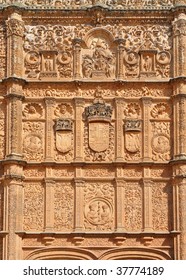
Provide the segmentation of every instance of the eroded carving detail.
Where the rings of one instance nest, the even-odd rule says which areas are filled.
[[[28,119],[37,119],[42,117],[43,113],[43,109],[40,104],[36,103],[30,103],[26,105],[25,104],[23,111],[23,117],[27,118]]]

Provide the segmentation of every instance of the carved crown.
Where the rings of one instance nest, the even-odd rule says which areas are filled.
[[[55,127],[55,131],[72,131],[72,121],[73,120],[69,119],[60,118],[56,120]]]
[[[100,120],[111,121],[112,113],[113,110],[111,106],[105,103],[103,100],[99,99],[95,99],[95,100],[92,105],[89,106],[85,108],[85,117],[86,117],[88,121]]]

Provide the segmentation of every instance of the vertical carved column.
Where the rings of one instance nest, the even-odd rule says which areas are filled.
[[[117,75],[118,79],[121,79],[121,81],[124,77],[124,68],[123,61],[124,45],[124,41],[123,39],[119,39],[115,42],[118,44],[117,52],[118,62],[118,71]]]
[[[179,208],[180,226],[181,233],[180,248],[181,252],[180,250],[181,259],[184,260],[186,259],[186,178],[183,178],[181,182],[179,184],[179,204],[180,208]]]
[[[143,231],[145,232],[149,232],[153,231],[152,220],[152,186],[153,182],[148,179],[143,179],[143,183],[144,199],[143,203],[144,207],[144,224]]]
[[[52,145],[53,139],[52,135],[54,130],[53,129],[54,124],[52,118],[52,113],[53,113],[52,109],[54,104],[55,104],[55,100],[52,98],[47,98],[45,99],[46,109],[46,136],[45,141],[46,153],[45,160],[47,161],[51,161],[53,158],[53,149]]]
[[[76,40],[75,38],[73,42],[74,44],[74,78],[77,79],[81,78],[80,71],[80,62],[81,46],[81,39],[76,38]]]
[[[83,222],[84,213],[83,209],[84,205],[84,188],[85,182],[79,179],[75,179],[75,213],[75,229],[74,227],[75,232],[82,232],[84,227],[84,220]]]
[[[175,77],[182,76],[186,76],[186,59],[185,61],[186,53],[186,15],[182,13],[178,16],[178,17],[173,23],[174,41],[173,40],[174,44],[173,50],[174,52],[174,75]]]
[[[23,97],[22,96],[18,94],[13,94],[11,93],[7,95],[7,123],[6,152],[7,158],[14,158],[21,157],[22,155],[22,101]]]
[[[75,115],[75,151],[75,161],[82,161],[83,159],[83,127],[82,116],[84,105],[84,99],[80,98],[75,98],[75,108],[76,106]]]
[[[174,111],[174,158],[177,159],[186,159],[186,93],[185,95],[186,90],[186,86],[181,85],[180,87],[179,83],[176,87],[173,101]]]
[[[126,231],[125,226],[125,218],[124,220],[125,214],[125,209],[124,205],[125,201],[125,197],[124,186],[125,182],[121,179],[116,179],[116,200],[117,198],[116,205],[116,231],[119,232],[124,232]]]
[[[115,99],[116,107],[116,161],[123,161],[123,153],[124,149],[123,140],[122,134],[123,136],[123,118],[122,120],[123,112],[123,100],[121,99]]]
[[[16,13],[12,13],[6,22],[7,32],[7,60],[9,63],[7,71],[7,76],[10,77],[22,77],[23,65],[23,43],[24,27],[24,23],[20,15]]]
[[[142,97],[143,111],[143,161],[150,161],[150,131],[149,114],[149,108],[151,104],[152,101],[151,98],[146,97]]]
[[[22,192],[23,184],[22,179],[20,176],[11,174],[11,175],[6,176],[4,182],[6,190],[5,207],[4,206],[5,211],[5,215],[4,220],[5,218],[4,229],[6,231],[8,231],[8,236],[7,234],[5,242],[6,246],[4,249],[4,257],[5,259],[14,260],[22,259],[21,251],[21,239],[18,233],[23,231],[23,190]]]
[[[55,183],[54,181],[49,179],[45,179],[45,189],[46,187],[45,194],[45,231],[49,231],[49,232],[53,231],[54,223],[54,187]]]

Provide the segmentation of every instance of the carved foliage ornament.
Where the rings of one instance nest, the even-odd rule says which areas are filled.
[[[14,0],[1,0],[1,4],[6,5],[17,4],[17,2],[23,4],[21,5],[29,6],[34,7],[32,6],[45,8],[47,9],[48,7],[57,8],[62,9],[60,8],[77,9],[91,7],[99,4],[111,9],[129,9],[134,8],[132,9],[151,8],[152,6],[158,9],[159,9],[167,7],[172,7],[175,1],[171,0],[164,0],[160,1],[150,0],[123,0],[125,1],[119,0],[118,1],[112,0],[59,0],[18,0],[20,1]]]
[[[8,36],[15,35],[22,37],[23,37],[24,33],[24,24],[23,22],[19,20],[14,18],[15,19],[10,19],[6,21],[7,33]]]

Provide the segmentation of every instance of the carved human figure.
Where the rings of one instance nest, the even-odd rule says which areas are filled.
[[[147,55],[147,56],[144,57],[143,70],[146,72],[148,72],[152,70],[152,58],[151,57]]]
[[[88,55],[87,55],[83,57],[82,69],[83,77],[90,78],[92,75],[93,67],[93,63],[92,58]]]
[[[45,71],[49,72],[53,71],[53,63],[50,56],[47,56],[47,59],[45,61]]]
[[[87,214],[87,218],[94,223],[97,223],[98,221],[97,205],[96,203],[91,203],[89,206],[89,210]]]

